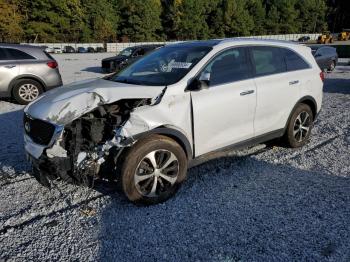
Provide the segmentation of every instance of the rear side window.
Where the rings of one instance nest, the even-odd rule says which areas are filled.
[[[45,51],[44,52],[45,54],[49,59],[54,60],[55,60],[50,54]]]
[[[260,46],[262,47],[253,47],[251,48],[252,52],[252,57],[255,69],[255,75],[258,76],[262,76],[274,74],[281,73],[286,71],[286,65],[284,60],[284,56],[282,51],[281,48],[275,47],[266,47]]]
[[[7,58],[5,50],[2,48],[0,48],[0,60],[7,60]]]
[[[305,62],[303,58],[302,58],[297,54],[293,51],[286,49],[284,49],[286,66],[287,66],[287,71],[293,71],[306,69],[310,68],[310,67],[307,62]]]
[[[9,59],[12,60],[22,60],[31,59],[35,59],[34,57],[22,51],[16,49],[8,48],[7,47],[7,51],[9,55]]]
[[[247,79],[251,76],[251,68],[247,58],[247,49],[239,47],[227,50],[216,56],[206,67],[202,73],[200,78],[205,78],[209,80],[209,86],[219,85],[242,80]]]

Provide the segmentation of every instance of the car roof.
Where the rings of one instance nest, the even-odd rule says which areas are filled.
[[[224,39],[215,39],[211,40],[195,41],[188,41],[177,43],[173,43],[166,46],[182,47],[180,46],[187,47],[192,47],[196,46],[205,47],[211,47],[223,45],[243,45],[247,44],[252,45],[250,44],[267,45],[292,46],[300,46],[300,44],[293,42],[290,41],[276,40],[260,39],[250,38],[228,38]]]
[[[0,44],[0,48],[10,48],[17,49],[29,54],[38,59],[43,60],[50,60],[44,52],[44,48],[45,47],[41,46],[32,45],[20,44],[1,43]]]
[[[42,49],[42,46],[31,45],[25,44],[20,44],[4,43],[0,43],[0,47],[4,47],[20,49]]]

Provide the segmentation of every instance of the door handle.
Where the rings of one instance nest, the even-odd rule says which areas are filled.
[[[248,94],[253,94],[254,92],[254,90],[249,90],[247,91],[242,92],[241,91],[240,96],[250,95]]]
[[[299,83],[299,80],[294,80],[296,81],[291,81],[290,80],[289,85],[294,85]]]
[[[5,68],[10,69],[16,67],[16,65],[8,65],[4,66]]]

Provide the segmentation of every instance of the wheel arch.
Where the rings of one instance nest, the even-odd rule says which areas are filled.
[[[318,109],[316,100],[311,96],[305,96],[303,97],[297,101],[290,113],[284,128],[284,134],[287,129],[288,123],[289,123],[291,118],[293,114],[293,113],[299,104],[305,104],[309,106],[310,106],[311,109],[313,114],[314,120],[316,119],[317,115],[317,109]]]
[[[17,81],[20,80],[27,79],[36,81],[41,85],[44,90],[42,91],[46,91],[46,86],[43,80],[39,77],[34,75],[26,74],[24,75],[20,75],[16,77],[12,80],[11,81],[8,88],[8,93],[9,95],[13,95],[13,90]]]
[[[135,135],[132,139],[135,140],[139,140],[144,138],[152,134],[156,134],[165,136],[170,138],[177,142],[183,149],[186,155],[189,160],[193,158],[192,148],[190,143],[188,139],[185,134],[184,134],[180,131],[172,127],[166,126],[161,126],[154,129]]]

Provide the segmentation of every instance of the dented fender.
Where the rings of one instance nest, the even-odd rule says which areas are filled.
[[[51,90],[43,94],[35,101],[29,104],[24,110],[24,112],[29,114],[31,117],[44,120],[57,125],[65,125],[71,122],[101,105],[109,104],[124,99],[141,99],[146,98],[153,99],[159,96],[166,86],[142,86],[116,82],[100,79],[93,79],[78,82]]]
[[[186,152],[188,155],[192,155],[193,148],[192,147],[192,131],[191,108],[191,99],[189,93],[185,93],[179,96],[173,95],[168,95],[166,93],[159,104],[140,107],[134,109],[126,123],[116,131],[117,137],[126,138],[128,142],[136,141],[147,134],[155,133],[173,135],[182,140],[186,148]]]

